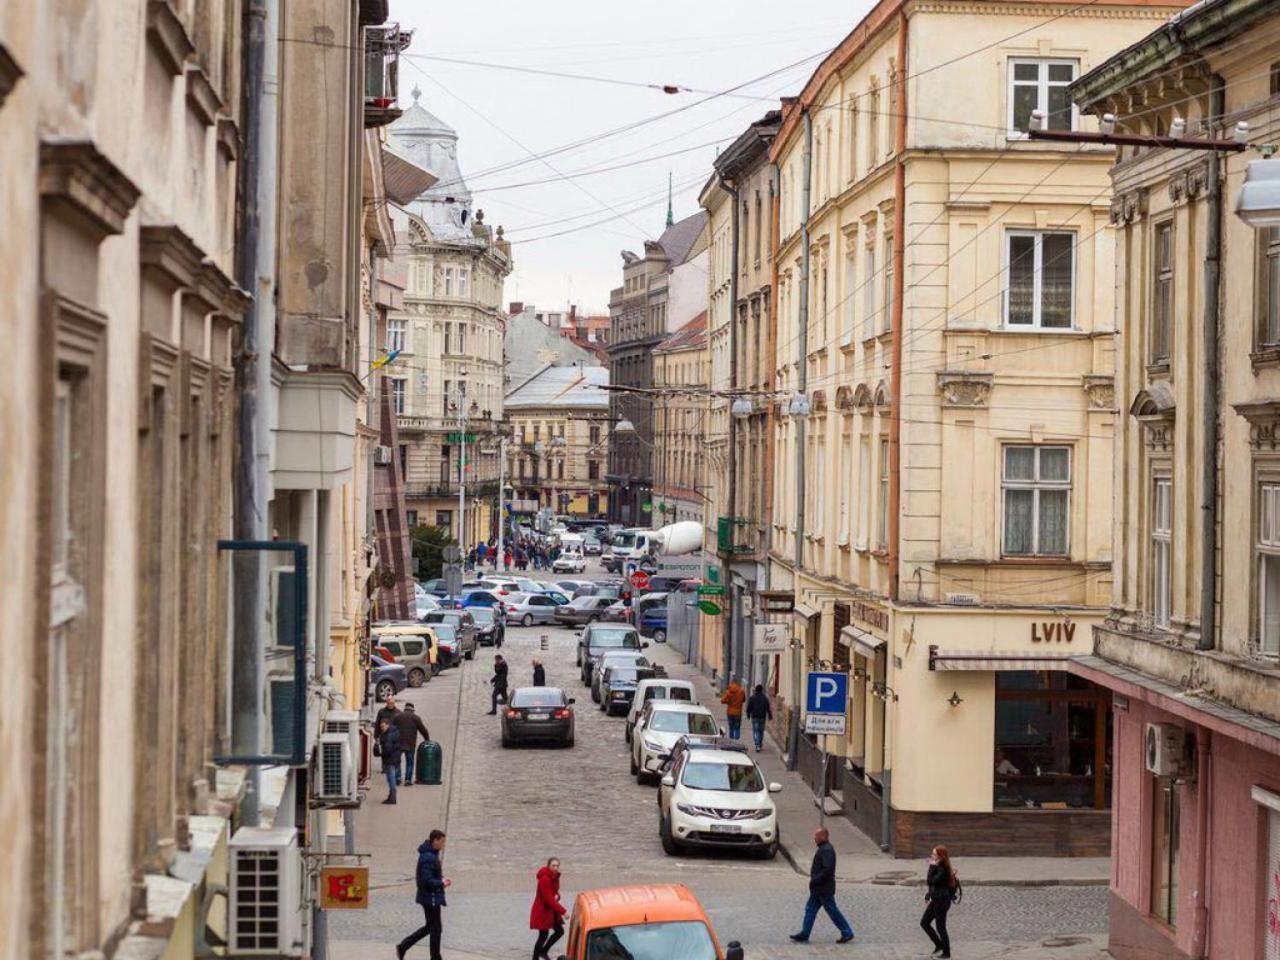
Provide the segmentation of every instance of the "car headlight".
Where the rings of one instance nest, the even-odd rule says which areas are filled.
[[[679,811],[687,815],[693,816],[698,815],[697,808],[685,803],[677,803],[676,806]]]
[[[758,809],[749,812],[749,818],[752,819],[761,820],[769,818],[774,812],[772,809]]]
[[[646,749],[657,752],[662,752],[663,744],[659,741],[646,737],[643,740],[643,744]]]

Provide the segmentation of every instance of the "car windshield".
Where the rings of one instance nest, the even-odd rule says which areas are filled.
[[[634,666],[624,666],[622,667],[611,667],[608,674],[610,683],[631,682],[635,682],[638,680],[640,671]],[[653,671],[645,671],[651,674]]]
[[[634,546],[636,537],[635,533],[620,532],[614,536],[613,544],[615,547],[628,548]]]
[[[561,593],[555,592],[551,592],[545,595],[551,598],[553,602],[560,605],[564,605],[570,602],[568,597]]]
[[[691,691],[683,688],[676,688],[666,689],[659,687],[651,687],[645,691],[644,700],[659,699],[664,699],[686,701],[692,701]]]
[[[439,642],[453,642],[456,638],[456,627],[449,624],[434,624],[432,628]]]
[[[695,789],[740,792],[759,792],[765,788],[755,764],[738,764],[703,762],[691,762],[686,765],[681,782],[687,787]]]
[[[564,695],[559,689],[525,688],[516,690],[512,695],[511,706],[524,708],[535,707],[559,707],[564,705]]]
[[[587,938],[586,951],[587,960],[696,960],[716,960],[716,949],[706,924],[700,921],[686,921],[647,923],[603,928],[590,931]]]
[[[620,632],[622,631],[610,632],[597,631],[591,634],[589,645],[591,649],[626,648],[639,649],[639,636],[635,631]]]
[[[700,735],[717,735],[719,731],[713,718],[707,714],[668,710],[654,712],[648,725],[648,729],[659,732],[682,733]]]
[[[472,614],[473,618],[479,623],[490,623],[494,621],[496,617],[495,611],[491,608],[485,608],[482,607],[473,609]]]

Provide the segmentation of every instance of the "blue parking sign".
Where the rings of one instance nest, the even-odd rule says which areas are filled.
[[[811,714],[837,714],[843,716],[847,709],[848,685],[848,675],[844,673],[828,672],[810,672],[807,678],[805,711]]]

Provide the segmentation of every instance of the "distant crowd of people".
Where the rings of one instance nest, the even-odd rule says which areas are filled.
[[[496,540],[478,543],[468,552],[465,563],[467,569],[479,571],[489,565],[498,570],[500,558],[502,569],[508,570],[527,571],[531,565],[534,570],[550,569],[551,565],[560,554],[560,548],[555,545],[549,545],[538,539],[529,537],[519,537],[514,542],[505,544],[500,557]]]

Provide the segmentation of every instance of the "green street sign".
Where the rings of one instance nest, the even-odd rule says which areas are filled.
[[[712,616],[720,615],[722,611],[719,605],[713,601],[707,600],[700,600],[697,604],[698,609],[704,614]]]
[[[641,505],[641,511],[644,513],[651,513],[653,509],[653,505],[649,502],[646,502]]]
[[[475,443],[477,439],[477,435],[473,433],[468,433],[464,434],[460,432],[451,432],[447,434],[447,439],[449,443]]]
[[[703,584],[698,587],[697,593],[699,597],[723,596],[725,591],[724,586],[713,584]]]
[[[720,583],[720,571],[718,567],[713,566],[709,566],[706,572],[708,581],[714,584]]]

